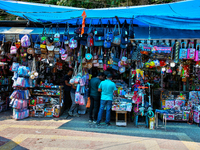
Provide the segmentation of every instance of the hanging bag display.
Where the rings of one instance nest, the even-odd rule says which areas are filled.
[[[100,28],[96,28],[94,32],[94,46],[103,46],[104,44],[104,29],[100,18],[98,25],[100,24],[102,26]]]
[[[111,42],[113,38],[113,35],[111,31],[110,33],[110,21],[108,21],[108,24],[106,28],[106,34],[104,42],[104,48],[111,48]]]
[[[88,33],[87,42],[87,47],[91,47],[94,46],[93,33],[91,33],[92,31],[92,26],[91,28],[92,20],[93,19],[91,19],[88,31],[87,35]]]
[[[67,23],[66,22],[65,29],[63,36],[64,44],[68,44],[69,42],[68,43],[69,37],[69,24]]]
[[[86,53],[85,56],[86,60],[91,60],[92,59],[91,48],[87,48],[90,49],[90,53]]]
[[[130,21],[129,30],[129,38],[132,39],[136,36],[135,35],[133,24],[133,20]]]
[[[56,30],[54,36],[54,43],[59,43],[60,41],[60,36],[59,27],[57,23],[56,28]]]
[[[200,61],[200,43],[197,43],[196,46],[196,50],[195,61]]]
[[[47,40],[46,32],[46,28],[44,26],[43,31],[43,32],[41,36],[41,40],[40,38],[41,42],[39,43],[46,44],[46,38]]]
[[[52,46],[53,42],[54,44],[53,31],[52,26],[50,26],[47,38],[46,42],[47,46],[48,48],[48,46]],[[51,32],[52,32],[52,33],[51,34]]]
[[[123,24],[121,38],[121,44],[128,44],[128,38],[129,32],[127,26],[127,24],[126,19]]]
[[[186,42],[182,42],[181,45],[181,47],[179,55],[179,59],[187,59],[187,56],[188,52],[186,51],[188,51],[186,47],[187,45],[187,43]],[[183,43],[185,45],[183,48]]]
[[[195,59],[195,55],[196,51],[194,47],[194,43],[192,42],[190,42],[189,45],[188,52],[187,50],[188,54],[187,55],[187,59],[194,60]]]
[[[15,45],[14,46],[15,40],[13,37],[10,50],[10,54],[17,54],[17,49]]]
[[[29,36],[27,34],[25,35],[21,38],[21,46],[24,47],[29,47],[31,44]]]
[[[120,26],[118,23],[118,30],[117,28],[116,30],[117,26],[116,24],[115,27],[113,31],[113,42],[112,43],[116,45],[120,45],[121,43],[121,37]]]

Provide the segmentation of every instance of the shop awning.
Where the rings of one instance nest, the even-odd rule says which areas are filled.
[[[94,9],[88,9],[69,7],[58,6],[41,4],[20,2],[3,0],[0,0],[0,8],[8,13],[22,17],[27,18],[32,21],[44,23],[45,22],[60,23],[68,21],[70,23],[76,24],[77,19],[81,19],[81,15],[84,9],[86,11],[88,22],[90,18],[93,18],[93,24],[97,24],[100,17],[103,21],[103,23],[107,23],[107,20],[111,20],[111,23],[115,24],[116,22],[115,16],[117,16],[122,22],[125,18],[129,22],[134,16],[134,23],[140,25],[152,26],[169,28],[176,29],[200,30],[200,18],[199,14],[200,10],[200,0],[190,0],[179,2],[166,4],[156,5],[135,6],[127,7],[110,8]]]

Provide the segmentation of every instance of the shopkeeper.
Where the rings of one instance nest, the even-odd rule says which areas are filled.
[[[65,110],[70,108],[72,104],[70,93],[71,89],[71,84],[69,82],[71,77],[73,73],[73,70],[70,68],[68,72],[65,76],[64,78],[65,82],[64,87],[64,102]]]

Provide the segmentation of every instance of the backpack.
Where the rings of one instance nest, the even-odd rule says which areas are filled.
[[[29,35],[24,35],[21,39],[21,46],[24,47],[29,47],[31,44],[30,40],[28,36]]]

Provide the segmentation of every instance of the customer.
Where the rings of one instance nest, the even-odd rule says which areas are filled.
[[[70,108],[72,103],[71,102],[70,92],[71,90],[71,84],[69,82],[72,75],[73,74],[73,70],[71,68],[67,71],[69,72],[65,75],[64,80],[65,80],[64,89],[64,106],[65,110]]]
[[[100,83],[98,91],[101,92],[101,102],[100,109],[98,115],[97,125],[101,125],[100,124],[102,117],[105,106],[106,106],[106,120],[105,122],[108,127],[110,124],[110,115],[112,106],[113,94],[114,92],[117,96],[118,95],[117,90],[115,83],[111,81],[112,79],[112,75],[110,74],[107,75],[107,80],[103,81]]]
[[[89,85],[89,91],[88,96],[90,97],[91,105],[90,103],[89,116],[89,122],[92,122],[93,120],[93,123],[96,123],[99,109],[100,105],[100,98],[101,94],[98,90],[98,88],[100,84],[103,79],[104,74],[103,73],[99,73],[97,77],[91,79]],[[93,115],[93,113],[94,114],[94,118]],[[93,112],[94,110],[94,113]]]
[[[72,104],[68,113],[70,117],[71,116],[79,117],[78,110],[78,105],[75,101],[75,96],[76,88],[73,83],[72,86],[70,93],[72,102]]]

